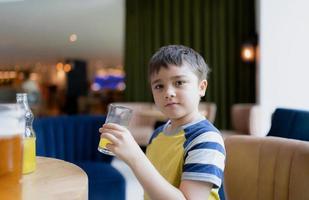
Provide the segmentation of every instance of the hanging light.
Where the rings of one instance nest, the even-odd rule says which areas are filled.
[[[69,72],[71,71],[72,67],[71,65],[67,63],[68,64],[65,64],[63,68],[64,72],[68,73]]]
[[[249,38],[249,39],[244,42],[241,46],[241,59],[244,61],[242,62],[251,63],[255,62],[257,54],[257,37],[255,33],[254,36],[250,37]]]
[[[243,44],[241,50],[241,57],[244,62],[253,62],[255,61],[255,57],[256,53],[255,50],[255,46],[253,44],[247,43],[248,44]]]
[[[63,70],[63,64],[64,63],[60,62],[56,64],[56,69],[59,71]]]
[[[70,43],[71,42],[75,42],[77,39],[77,35],[75,34],[71,34],[69,38]]]

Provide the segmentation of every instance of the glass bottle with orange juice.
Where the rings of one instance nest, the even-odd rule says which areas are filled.
[[[32,126],[34,116],[30,108],[28,103],[27,94],[25,93],[18,93],[16,97],[17,99],[17,103],[21,105],[21,106],[24,110],[25,114],[25,129],[23,137],[23,171],[22,169],[23,174],[27,174],[33,172],[36,168],[36,147],[35,142],[36,138],[35,133]]]

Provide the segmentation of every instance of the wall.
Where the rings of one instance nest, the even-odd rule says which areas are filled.
[[[285,107],[303,109],[309,110],[309,49],[309,1],[305,0],[262,0],[256,5],[260,5],[259,11],[260,13],[259,23],[260,33],[260,65],[258,71],[258,84],[257,86],[258,100],[261,106],[263,115],[261,119],[261,125],[262,131],[266,134],[269,128],[271,113],[278,107]]]

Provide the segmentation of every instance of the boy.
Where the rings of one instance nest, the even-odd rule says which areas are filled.
[[[129,131],[125,128],[116,124],[105,124],[100,130],[101,136],[110,140],[113,144],[109,144],[108,147],[114,154],[128,164],[145,190],[145,199],[175,200],[182,199],[219,199],[218,190],[222,182],[225,158],[225,152],[223,140],[218,130],[198,112],[199,99],[205,95],[207,84],[206,76],[209,70],[203,58],[196,52],[190,48],[179,45],[169,45],[162,48],[152,56],[149,65],[149,78],[154,99],[156,106],[170,119],[166,124],[156,129],[152,135],[145,155],[134,140]]]

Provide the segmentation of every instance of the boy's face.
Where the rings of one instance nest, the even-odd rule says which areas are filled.
[[[154,99],[156,105],[169,119],[174,120],[180,119],[190,115],[194,116],[194,115],[198,114],[198,105],[201,97],[205,95],[205,93],[207,86],[207,81],[205,80],[199,81],[197,77],[190,69],[186,64],[185,64],[180,67],[171,64],[168,68],[161,68],[158,73],[154,73],[151,77],[151,86]]]

